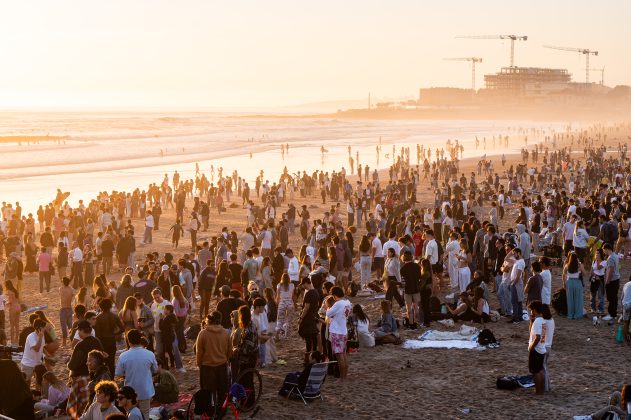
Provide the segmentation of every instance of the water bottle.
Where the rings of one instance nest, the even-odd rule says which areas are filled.
[[[623,325],[621,324],[619,324],[617,328],[616,336],[615,339],[616,343],[621,344],[624,342],[624,338]]]

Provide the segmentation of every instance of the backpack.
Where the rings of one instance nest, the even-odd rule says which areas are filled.
[[[555,291],[551,300],[551,304],[554,309],[556,313],[563,316],[567,314],[567,298],[565,289],[559,289]]]
[[[605,243],[613,244],[617,240],[618,236],[618,229],[617,225],[610,221],[604,224],[602,228],[602,238]]]
[[[477,343],[483,346],[486,346],[490,344],[494,344],[498,342],[497,341],[492,332],[488,329],[484,329],[479,333]]]
[[[348,291],[347,291],[350,297],[355,297],[360,289],[360,286],[356,283],[351,281],[348,287]]]
[[[496,385],[497,389],[510,390],[514,390],[518,388],[523,387],[528,384],[533,382],[533,378],[532,375],[526,375],[522,376],[503,376],[497,377],[496,381]]]
[[[431,313],[440,313],[441,311],[441,303],[439,298],[435,296],[431,296],[429,300],[429,308]]]
[[[199,324],[193,324],[184,331],[184,334],[187,339],[192,340],[196,340],[198,335],[201,330],[201,325]]]
[[[436,240],[438,252],[438,258],[439,264],[442,259],[444,252],[443,247],[441,243],[441,242]]]

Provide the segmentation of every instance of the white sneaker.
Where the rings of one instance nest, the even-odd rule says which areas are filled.
[[[183,367],[177,370],[182,373],[186,373],[188,371]]]
[[[609,321],[613,319],[613,317],[611,315],[607,314],[606,316],[602,317],[602,320],[607,321]]]

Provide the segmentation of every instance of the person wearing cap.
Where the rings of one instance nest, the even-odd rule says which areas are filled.
[[[164,296],[168,301],[171,298],[170,293],[170,289],[173,284],[177,284],[177,275],[176,275],[170,271],[170,266],[166,264],[163,264],[160,269],[160,273],[157,279],[157,285],[163,292]]]
[[[78,418],[83,412],[88,402],[88,398],[89,370],[87,364],[88,354],[93,350],[103,350],[102,344],[97,338],[92,335],[92,326],[88,320],[83,320],[78,322],[77,327],[77,332],[81,341],[79,341],[73,349],[70,359],[67,366],[70,371],[69,373],[71,385],[71,390],[67,404],[67,411],[71,418]]]
[[[118,392],[117,400],[118,402],[118,406],[124,409],[128,420],[144,420],[143,414],[140,410],[137,405],[137,396],[136,392],[132,387],[128,386],[123,386]]]
[[[133,387],[137,394],[138,406],[144,417],[149,419],[150,402],[155,393],[153,381],[153,376],[158,370],[157,362],[154,353],[148,350],[143,347],[143,334],[137,329],[128,330],[126,337],[129,349],[121,353],[116,366],[115,375],[124,377],[124,382],[125,386]]]

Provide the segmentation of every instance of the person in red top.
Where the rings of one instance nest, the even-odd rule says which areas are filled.
[[[51,277],[50,266],[52,259],[51,254],[47,252],[47,248],[42,246],[41,251],[37,259],[39,278],[40,289],[40,293],[43,293],[43,288],[44,282],[46,285],[46,291],[50,292]]]
[[[419,259],[422,257],[423,247],[423,234],[420,226],[416,226],[414,230],[414,232],[412,236],[412,240],[414,245],[414,255],[415,259]]]

